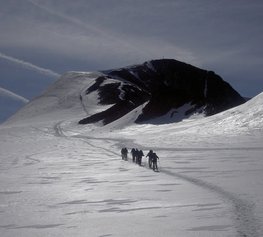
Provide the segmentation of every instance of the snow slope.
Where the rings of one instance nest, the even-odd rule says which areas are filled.
[[[4,89],[5,93],[0,89],[1,102],[0,107],[0,122],[2,122],[13,114],[25,104],[25,99],[19,100],[21,101],[14,100],[14,93],[20,97],[30,100],[42,93],[45,88],[49,85],[54,82],[56,77],[60,76],[52,72],[48,73],[49,71],[31,64],[27,62],[11,57],[0,52],[0,66],[1,70],[0,75],[0,87]],[[9,91],[13,94],[10,98],[10,92],[8,97],[6,97],[8,91]],[[4,93],[5,97],[2,97]],[[16,95],[16,99],[18,98]]]
[[[210,117],[194,119],[190,118],[177,124],[155,125],[151,124],[137,125],[133,124],[143,105],[113,123],[103,126],[99,124],[78,125],[79,118],[85,114],[104,109],[96,104],[96,93],[90,96],[88,100],[83,102],[80,97],[86,87],[98,74],[80,73],[74,77],[70,73],[62,79],[58,81],[41,96],[28,104],[0,128],[0,181],[0,235],[4,237],[73,236],[105,237],[110,236],[143,236],[147,237],[168,236],[193,237],[191,236],[240,237],[260,237],[263,230],[263,184],[262,111],[263,93],[238,107]],[[154,172],[147,167],[147,160],[143,158],[143,167],[121,160],[119,152],[122,146],[141,148],[146,155],[149,149],[156,151],[160,158],[160,173]],[[83,103],[90,106],[84,110]]]
[[[0,87],[0,123],[4,121],[13,114],[20,108],[27,103],[28,103],[28,100],[25,98],[10,91]]]

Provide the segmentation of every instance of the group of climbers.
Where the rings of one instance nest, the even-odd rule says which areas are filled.
[[[136,148],[137,149],[133,148],[131,150],[132,160],[133,162],[139,165],[141,165],[142,159],[142,158],[144,155],[143,151],[141,150],[139,150]]]
[[[158,167],[157,162],[159,159],[159,158],[155,152],[152,151],[154,150],[150,150],[146,156],[145,155],[146,159],[148,156],[148,165],[150,169],[153,169],[153,171],[158,171]],[[136,148],[132,148],[130,152],[132,157],[132,162],[133,162],[141,166],[142,164],[142,158],[144,155],[143,151]],[[128,159],[128,149],[125,147],[121,149],[121,155],[123,160],[127,161]]]

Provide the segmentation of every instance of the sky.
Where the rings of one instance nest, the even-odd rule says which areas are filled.
[[[38,95],[44,90],[62,74],[68,71],[89,71],[104,70],[142,63],[147,60],[165,58],[173,58],[207,70],[213,70],[233,86],[242,96],[253,97],[263,91],[263,82],[262,78],[263,70],[263,50],[261,46],[263,41],[263,30],[262,26],[263,14],[263,2],[259,0],[237,0],[233,1],[223,0],[121,0],[0,0],[0,87],[27,99],[31,99]]]

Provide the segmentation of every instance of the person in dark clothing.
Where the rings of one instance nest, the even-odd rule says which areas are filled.
[[[121,153],[122,159],[127,161],[127,157],[128,151],[126,147],[121,149]]]
[[[151,149],[146,156],[147,158],[148,156],[148,162],[149,168],[152,168],[152,160],[153,152]]]
[[[156,153],[154,153],[151,149],[148,154],[145,156],[149,158],[148,159],[149,168],[153,169],[154,171],[158,171],[158,168],[157,161],[159,158]]]
[[[135,162],[136,152],[136,151],[133,147],[131,151],[132,157],[132,161]]]
[[[153,153],[152,156],[152,168],[154,171],[158,171],[157,159],[159,159],[159,158],[156,153]]]
[[[142,150],[140,150],[139,152],[138,150],[137,157],[137,161],[138,165],[140,165],[141,167],[142,157],[143,155],[144,157],[144,154]]]
[[[138,159],[139,151],[136,147],[135,152],[135,163],[138,164]]]

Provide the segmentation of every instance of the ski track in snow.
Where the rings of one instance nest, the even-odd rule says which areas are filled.
[[[186,175],[173,172],[167,169],[162,169],[162,172],[168,175],[179,178],[201,187],[217,194],[221,197],[226,201],[229,202],[233,210],[234,216],[235,225],[237,230],[238,236],[243,237],[259,237],[259,234],[257,232],[257,221],[254,216],[253,209],[254,208],[253,204],[241,199],[234,194],[226,191],[220,187],[192,177]]]
[[[102,146],[95,145],[87,141],[92,139],[91,137],[87,137],[79,135],[71,136],[70,137],[66,136],[62,129],[61,124],[64,122],[62,121],[55,124],[54,128],[55,132],[55,135],[59,137],[70,138],[80,139],[87,143],[92,147],[98,148],[103,150],[108,153],[109,153],[119,156],[119,153],[117,153],[112,150],[106,148]],[[94,137],[93,139],[95,139]],[[108,140],[110,140],[109,138]]]
[[[162,167],[161,172],[172,177],[175,177],[188,182],[196,186],[198,186],[210,192],[217,194],[224,201],[228,203],[234,215],[233,216],[234,221],[237,234],[237,237],[259,237],[258,228],[258,222],[255,217],[253,212],[254,208],[253,202],[251,203],[238,197],[238,196],[233,193],[227,191],[218,186],[204,181],[200,179],[172,171],[168,168]],[[115,142],[115,146],[119,149],[125,145],[125,139],[101,138],[96,138],[91,136],[75,135],[71,136],[67,136],[64,132],[62,126],[63,120],[54,126],[55,134],[57,136],[63,137],[71,139],[80,139],[85,142],[94,147],[98,148],[115,155],[120,156],[120,154],[106,148],[102,146],[95,146],[88,141],[94,140],[106,140]],[[185,148],[178,149],[168,148],[155,148],[155,150],[185,150]],[[129,141],[130,146],[132,143],[135,147],[139,147],[141,146],[135,143],[137,142],[127,139],[126,142]],[[227,148],[210,148],[212,150],[226,150]],[[188,148],[188,150],[202,150],[202,148]],[[248,149],[246,148],[229,148],[230,149]],[[148,150],[153,148],[145,147],[141,147]],[[203,150],[208,150],[208,148],[203,148]],[[263,149],[263,148],[259,147],[256,149]]]

